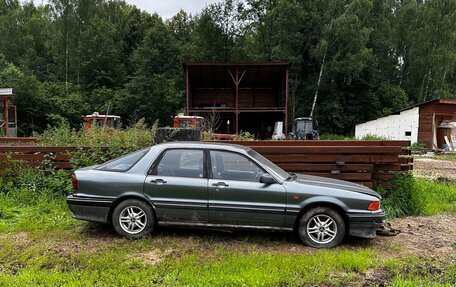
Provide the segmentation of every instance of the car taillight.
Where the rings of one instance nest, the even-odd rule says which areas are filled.
[[[73,189],[78,190],[78,183],[77,179],[74,174],[73,174],[71,178],[72,180],[72,185]]]
[[[376,211],[380,209],[380,201],[375,201],[377,202],[371,202],[368,207],[368,210],[372,211]]]

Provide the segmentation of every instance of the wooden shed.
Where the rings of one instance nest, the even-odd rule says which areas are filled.
[[[216,113],[219,120],[215,132],[224,133],[237,133],[245,131],[255,134],[258,138],[267,138],[272,136],[275,121],[283,121],[286,134],[287,118],[288,84],[288,72],[290,64],[286,62],[238,62],[234,63],[224,62],[214,62],[204,63],[188,62],[183,64],[186,83],[186,97],[187,101],[186,110],[188,115],[197,115],[207,118]]]
[[[357,138],[361,138],[369,134],[381,136],[393,140],[409,140],[413,143],[417,142],[426,144],[427,148],[432,149],[444,148],[456,149],[456,100],[440,99],[434,99],[429,101],[401,110],[393,114],[357,125],[355,129],[355,134]]]

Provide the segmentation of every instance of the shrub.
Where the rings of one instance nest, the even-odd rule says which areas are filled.
[[[249,141],[254,140],[254,135],[250,133],[245,131],[241,131],[238,136],[237,136],[235,140],[240,141]]]
[[[392,181],[390,190],[386,190],[382,188],[376,188],[382,196],[382,207],[389,218],[401,217],[411,215],[419,215],[423,213],[424,207],[424,202],[420,200],[417,190],[416,182],[413,176],[409,171],[404,173],[397,173],[395,180]]]
[[[400,217],[414,215],[433,215],[442,212],[456,212],[456,183],[432,181],[414,178],[410,172],[398,173],[389,190],[378,188],[377,189],[382,196],[382,207],[389,218]]]
[[[320,140],[353,140],[356,139],[352,136],[349,136],[334,134],[324,134],[320,135]]]
[[[364,135],[361,139],[362,140],[374,140],[372,141],[379,140],[388,140],[388,138],[386,137],[373,134],[366,134],[368,135]]]
[[[413,152],[420,153],[425,152],[427,148],[427,145],[425,143],[415,142],[409,147],[407,148]]]
[[[154,135],[157,128],[157,122],[150,128],[146,128],[142,119],[138,123],[126,129],[119,129],[105,128],[94,126],[90,128],[83,128],[78,131],[71,129],[66,125],[50,128],[36,137],[40,138],[40,145],[51,146],[69,146],[78,148],[74,151],[70,152],[71,160],[74,168],[102,163],[110,159],[115,158],[130,152],[152,145]]]

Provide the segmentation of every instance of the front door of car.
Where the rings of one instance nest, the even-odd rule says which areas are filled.
[[[144,186],[144,193],[154,205],[157,216],[159,221],[173,223],[181,222],[200,223],[207,223],[208,219],[208,181],[205,154],[205,150],[191,149],[170,149],[165,151],[159,159],[154,165],[150,173],[146,178]]]
[[[266,172],[248,157],[238,153],[224,151],[210,150],[211,177],[208,184],[209,194],[209,223],[214,224],[244,225],[247,226],[270,226],[279,227],[283,226],[286,203],[286,189],[279,183],[268,184],[260,183],[260,176]]]

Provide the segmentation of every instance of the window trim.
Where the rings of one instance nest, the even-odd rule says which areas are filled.
[[[208,156],[209,160],[208,161],[210,164],[211,165],[208,165],[209,176],[210,175],[209,179],[215,179],[213,176],[212,171],[212,164],[211,157],[210,153],[213,151],[231,153],[239,155],[245,158],[256,165],[263,173],[266,173],[271,174],[268,172],[260,165],[254,160],[248,156],[238,152],[234,151],[225,150],[221,149],[209,149],[208,152]],[[233,181],[252,182],[257,182],[255,181],[246,180],[228,179],[216,179],[218,180],[228,180]]]
[[[147,173],[147,176],[160,176],[158,175],[157,174],[157,168],[160,162],[163,158],[165,155],[167,151],[174,150],[188,150],[199,151],[203,151],[203,175],[202,179],[209,179],[208,174],[207,155],[206,153],[207,149],[203,148],[180,148],[175,147],[171,148],[168,148],[161,151],[159,156],[155,159],[153,163],[149,169]],[[166,177],[187,178],[199,178],[197,177],[193,177],[173,176],[168,176]]]

